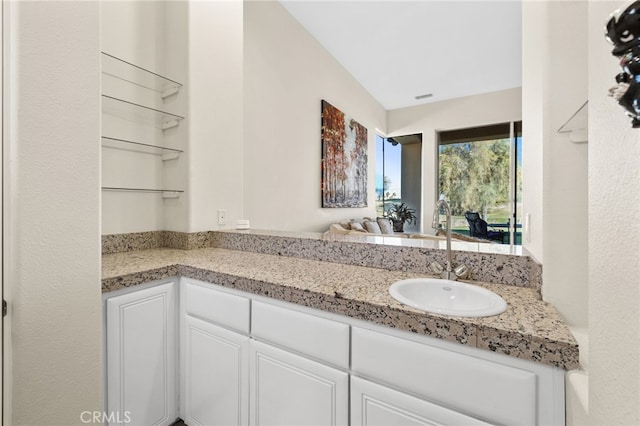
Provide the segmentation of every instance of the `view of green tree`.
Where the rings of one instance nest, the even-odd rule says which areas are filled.
[[[489,209],[497,208],[509,203],[509,183],[510,143],[509,139],[499,139],[491,141],[483,141],[441,145],[439,153],[439,192],[444,194],[452,210],[452,215],[462,215],[467,211],[479,211],[483,217],[487,217]]]

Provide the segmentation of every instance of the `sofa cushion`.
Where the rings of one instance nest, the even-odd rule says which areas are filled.
[[[379,225],[382,234],[394,234],[392,221],[388,218],[382,217],[378,217],[376,220],[378,225]]]
[[[363,226],[362,223],[354,221],[352,222],[350,222],[350,226],[351,230],[362,231],[366,232],[366,231]]]
[[[372,220],[368,220],[364,222],[364,227],[366,228],[367,232],[375,234],[382,234],[382,233],[381,229],[377,222],[371,221]]]
[[[343,220],[336,224],[346,230],[350,230],[350,221],[348,220]]]

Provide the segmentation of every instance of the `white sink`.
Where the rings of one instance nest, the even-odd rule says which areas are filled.
[[[466,317],[482,317],[496,315],[505,311],[507,305],[503,298],[490,290],[475,285],[443,279],[431,278],[416,278],[401,280],[393,283],[389,289],[390,295],[403,304],[422,310],[439,314]]]

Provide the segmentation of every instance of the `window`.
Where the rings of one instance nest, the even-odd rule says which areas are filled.
[[[388,139],[376,134],[376,213],[379,217],[383,216],[385,211],[391,203],[401,202],[401,146],[389,143]]]
[[[521,175],[522,153],[521,121],[474,128],[440,132],[438,146],[438,193],[446,199],[451,207],[453,219],[452,229],[457,233],[471,234],[469,226],[465,217],[465,212],[477,212],[489,225],[489,230],[505,232],[503,243],[521,244],[521,213],[522,199]]]
[[[413,135],[397,136],[386,138],[376,134],[376,216],[385,216],[394,206],[403,203],[414,212],[416,220],[405,223],[404,232],[420,232],[422,185],[421,168],[422,162],[422,134]]]

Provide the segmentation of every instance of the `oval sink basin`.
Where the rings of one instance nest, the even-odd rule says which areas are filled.
[[[482,317],[500,314],[505,311],[507,305],[503,298],[490,290],[470,284],[443,279],[431,278],[416,278],[401,280],[393,283],[389,289],[390,295],[403,304],[422,310],[439,314],[466,317]]]

